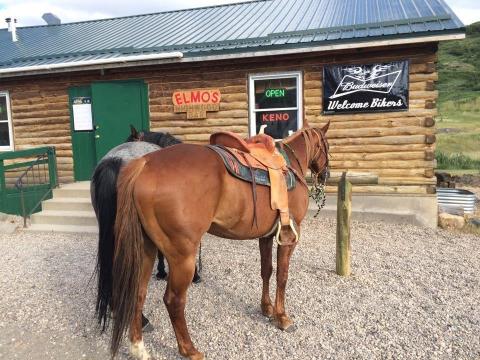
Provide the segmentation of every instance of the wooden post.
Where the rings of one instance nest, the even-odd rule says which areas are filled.
[[[351,273],[351,254],[350,231],[351,205],[352,195],[352,185],[346,178],[346,172],[343,172],[342,177],[339,183],[338,188],[337,213],[336,251],[336,273],[341,276],[349,276]]]

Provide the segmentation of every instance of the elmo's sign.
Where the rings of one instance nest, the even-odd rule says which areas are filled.
[[[207,111],[219,111],[219,107],[221,98],[221,94],[219,89],[192,89],[194,90],[179,91],[175,91],[172,96],[172,100],[174,105],[174,112],[176,113],[187,112],[187,119],[205,119],[207,116]]]

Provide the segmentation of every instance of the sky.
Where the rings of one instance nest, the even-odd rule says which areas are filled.
[[[239,0],[134,0],[136,1],[103,0],[0,0],[0,28],[6,28],[4,20],[7,17],[14,17],[18,19],[18,26],[43,25],[46,23],[41,19],[43,13],[50,12],[58,16],[62,21],[62,23],[105,18],[159,12],[163,11],[239,2]],[[465,25],[473,22],[480,21],[480,0],[446,0],[447,3],[459,17]]]

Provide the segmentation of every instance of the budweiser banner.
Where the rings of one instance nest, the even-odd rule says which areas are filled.
[[[408,81],[409,67],[408,61],[400,61],[380,64],[358,65],[341,65],[325,66],[323,81],[324,86],[323,97],[323,113],[328,114],[366,112],[378,112],[408,110],[408,89],[409,85]]]

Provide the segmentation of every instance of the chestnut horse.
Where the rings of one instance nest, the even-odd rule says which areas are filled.
[[[130,353],[138,359],[151,359],[143,344],[141,328],[141,316],[157,248],[166,256],[170,271],[163,300],[167,308],[176,337],[180,354],[191,359],[203,359],[204,355],[194,347],[188,331],[184,313],[187,291],[195,270],[195,256],[203,235],[207,232],[224,238],[241,240],[259,238],[263,287],[261,309],[263,315],[273,317],[274,325],[286,331],[293,323],[285,310],[285,292],[290,258],[297,243],[279,245],[277,252],[277,284],[275,304],[270,300],[269,283],[272,272],[272,251],[273,235],[278,219],[278,213],[270,208],[270,189],[265,186],[257,186],[257,203],[253,205],[251,184],[229,175],[220,157],[208,147],[190,144],[179,144],[147,155],[131,162],[122,169],[117,183],[118,197],[115,236],[116,241],[112,272],[113,279],[112,310],[113,314],[112,355],[116,354],[123,336],[129,327]],[[328,166],[328,144],[326,140],[327,125],[322,128],[304,128],[286,139],[281,143],[299,180],[288,196],[290,216],[299,227],[308,210],[309,198],[308,190],[304,178],[309,168],[316,179]],[[258,217],[258,223],[253,225],[254,210]]]

